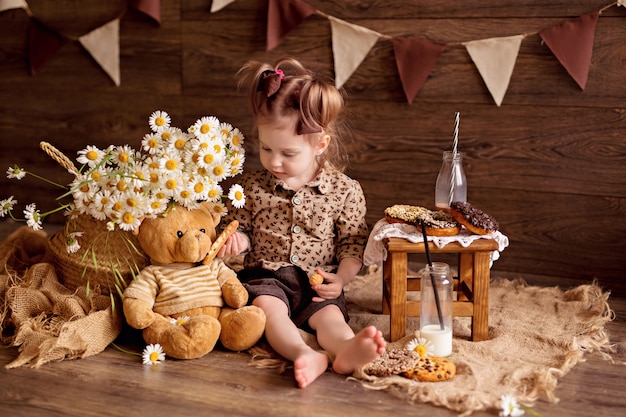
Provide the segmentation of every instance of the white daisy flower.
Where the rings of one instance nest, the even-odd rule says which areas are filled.
[[[193,136],[188,135],[181,131],[177,131],[179,132],[174,133],[171,140],[171,144],[177,151],[182,153],[190,145],[191,147],[190,140]]]
[[[432,356],[434,352],[434,347],[430,341],[422,337],[418,338],[415,338],[408,342],[406,349],[410,351],[414,351],[419,354],[420,357]]]
[[[167,208],[168,204],[168,197],[163,193],[158,193],[146,199],[146,216],[152,217],[164,212]]]
[[[216,153],[212,147],[210,147],[201,149],[197,152],[198,158],[196,162],[199,167],[210,168],[214,166],[215,164],[220,162],[220,155]]]
[[[173,196],[180,193],[183,190],[184,182],[181,174],[173,174],[163,178],[163,187],[162,192],[169,196]]]
[[[148,134],[144,135],[141,144],[144,151],[151,155],[156,154],[159,150],[161,148],[162,144],[161,136],[157,134],[153,133]]]
[[[159,169],[168,174],[181,173],[183,168],[184,164],[179,155],[173,155],[167,154],[162,157],[159,162]]]
[[[171,126],[165,129],[164,128],[161,132],[157,132],[161,140],[164,145],[165,146],[169,145],[173,138],[176,133],[183,132],[179,129]]]
[[[196,175],[190,179],[188,187],[193,193],[193,200],[208,200],[208,191],[210,187],[210,183],[204,179],[204,177]]]
[[[499,413],[499,417],[516,417],[520,416],[524,414],[524,410],[521,409],[514,396],[510,394],[505,394],[507,395],[502,395],[501,400],[501,410]]]
[[[221,217],[225,216],[228,212],[228,211],[225,205],[221,202],[215,202],[210,206],[211,212],[218,214]]]
[[[72,232],[67,236],[66,245],[67,252],[71,254],[77,252],[81,247],[81,246],[78,241],[78,237],[81,237],[83,234],[83,232]]]
[[[245,157],[243,153],[233,152],[230,157],[226,159],[226,164],[230,166],[230,176],[234,176],[242,172],[243,172],[243,166],[245,161]]]
[[[95,146],[89,145],[84,149],[78,151],[78,155],[77,160],[80,164],[86,165],[92,168],[100,164],[106,155],[106,153]]]
[[[209,183],[209,188],[207,191],[207,200],[213,202],[218,202],[221,198],[224,193],[222,187],[217,183],[213,181]]]
[[[194,125],[194,129],[193,133],[196,137],[204,139],[210,139],[218,133],[219,129],[219,121],[216,117],[212,116],[204,116],[196,121]]]
[[[97,190],[96,183],[90,179],[90,177],[84,174],[78,174],[75,178],[70,184],[70,189],[72,193],[74,200],[91,201]]]
[[[226,147],[224,141],[218,138],[219,139],[212,140],[209,145],[213,148],[213,152],[217,157],[224,158],[226,154]]]
[[[240,130],[236,128],[234,128],[231,135],[229,142],[228,141],[229,146],[236,150],[242,151],[243,150],[244,136]]]
[[[0,200],[0,217],[4,217],[5,215],[10,213],[17,202],[17,201],[16,199],[15,201],[13,196],[11,196],[6,199]]]
[[[193,190],[190,189],[190,182],[189,178],[182,177],[183,183],[181,189],[177,193],[173,195],[173,199],[179,204],[189,209],[194,209],[198,207],[197,203],[194,198]]]
[[[112,193],[108,190],[104,189],[105,190],[100,190],[95,193],[93,198],[92,203],[89,208],[89,214],[95,218],[102,221],[111,216],[112,212],[113,203],[113,199],[111,197]]]
[[[114,231],[115,229],[115,225],[114,221],[110,221],[106,223],[106,227],[108,231]]]
[[[140,217],[137,213],[137,211],[128,209],[123,211],[119,217],[117,223],[122,230],[128,231],[132,231],[138,228],[141,224]]]
[[[213,177],[214,181],[219,182],[227,178],[230,172],[230,169],[227,170],[224,164],[220,163],[216,163],[211,169],[210,171]]]
[[[171,120],[170,116],[164,111],[156,111],[151,114],[149,121],[149,125],[153,132],[160,132],[169,127]]]
[[[230,141],[233,131],[233,127],[231,124],[226,122],[221,122],[220,125],[219,129],[222,140],[226,142]]]
[[[146,346],[142,353],[142,358],[143,364],[148,365],[152,365],[157,364],[165,360],[165,355],[162,348],[160,344],[150,344]]]
[[[229,192],[228,197],[231,201],[234,207],[239,208],[244,207],[245,203],[245,197],[244,190],[242,186],[238,184],[231,185]]]
[[[133,163],[136,158],[136,151],[128,145],[122,145],[124,146],[119,146],[114,149],[112,156],[112,161],[116,164],[121,168],[124,168],[128,166]]]
[[[190,316],[185,316],[187,315],[176,318],[170,318],[170,324],[175,325],[180,325],[184,324],[190,320]]]
[[[36,210],[36,204],[32,203],[27,205],[24,211],[25,218],[27,221],[27,225],[35,231],[43,229],[42,224],[42,218],[39,210]]]
[[[9,179],[15,179],[20,180],[25,177],[26,173],[26,171],[21,169],[18,165],[14,165],[13,167],[9,167],[6,172],[8,180]]]

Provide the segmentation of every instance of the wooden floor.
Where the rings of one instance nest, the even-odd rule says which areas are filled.
[[[201,359],[185,361],[168,359],[156,367],[143,366],[139,357],[109,347],[104,352],[88,358],[51,363],[37,369],[27,368],[5,369],[6,365],[18,356],[17,347],[0,347],[0,416],[43,416],[134,416],[143,415],[155,417],[194,416],[361,416],[412,416],[427,415],[431,417],[456,416],[455,412],[425,404],[411,404],[386,391],[374,391],[363,388],[360,383],[332,373],[326,373],[306,389],[296,388],[290,368],[283,375],[274,369],[260,369],[249,366],[250,354],[216,350]],[[611,340],[617,344],[616,364],[605,361],[597,355],[591,355],[561,379],[555,394],[561,399],[558,405],[540,401],[533,408],[545,417],[596,417],[621,415],[626,406],[626,299],[616,299],[609,302],[616,313],[616,319],[607,325]],[[138,352],[142,346],[138,333],[126,330],[117,342]],[[476,417],[497,416],[496,410],[471,414]]]

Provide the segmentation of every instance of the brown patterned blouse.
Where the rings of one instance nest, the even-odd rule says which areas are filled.
[[[289,265],[299,266],[310,275],[317,267],[327,271],[334,271],[341,259],[349,257],[361,259],[369,231],[365,220],[366,204],[362,188],[357,181],[338,171],[322,169],[315,179],[305,185],[300,190],[295,191],[266,170],[245,174],[239,181],[244,188],[246,199],[245,207],[241,209],[231,210],[221,224],[227,224],[235,218],[240,222],[239,230],[247,234],[251,243],[244,261],[244,267],[261,267],[272,270]]]

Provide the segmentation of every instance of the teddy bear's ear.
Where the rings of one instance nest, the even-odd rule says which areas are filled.
[[[202,203],[201,202],[200,207],[201,209],[211,216],[214,224],[216,226],[220,223],[221,219],[221,216],[213,210],[214,204],[214,203],[206,201]]]
[[[132,230],[133,235],[138,236],[139,234],[140,229],[141,225],[145,219],[145,217],[141,217],[139,220],[139,225]]]

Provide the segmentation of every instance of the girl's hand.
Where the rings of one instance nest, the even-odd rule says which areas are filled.
[[[324,278],[324,283],[312,287],[317,293],[320,297],[313,297],[313,302],[319,302],[323,301],[327,299],[334,299],[340,296],[341,292],[342,292],[344,280],[338,275],[334,273],[329,273],[319,269],[315,271]]]
[[[230,236],[222,247],[218,253],[218,257],[227,257],[239,255],[241,253],[246,251],[249,247],[249,239],[244,233],[237,231]]]

